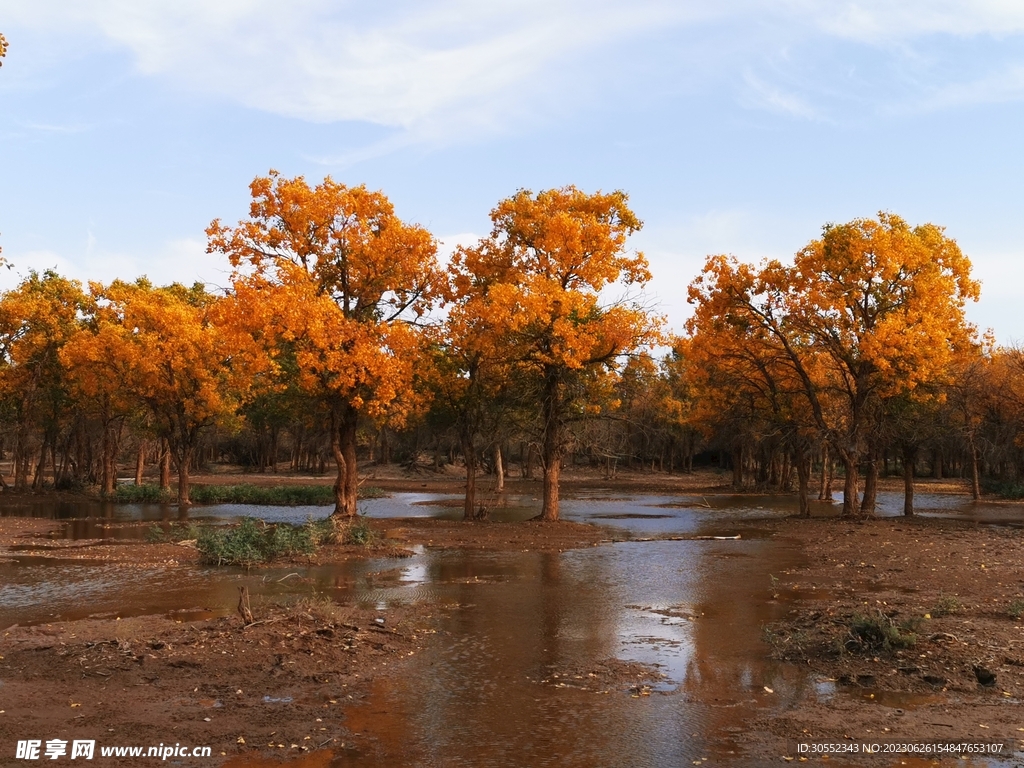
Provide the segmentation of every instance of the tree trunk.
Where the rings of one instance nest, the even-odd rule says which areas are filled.
[[[462,445],[466,474],[466,487],[464,503],[464,520],[473,520],[477,518],[476,499],[476,489],[477,457],[472,438],[466,434],[462,435]]]
[[[548,373],[543,407],[544,429],[543,460],[543,487],[542,518],[547,521],[557,520],[559,516],[559,482],[563,445],[560,400],[560,383],[556,375]]]
[[[178,487],[177,500],[179,507],[186,507],[191,505],[190,496],[190,467],[194,448],[183,446],[178,449],[177,453]]]
[[[542,519],[548,521],[558,520],[559,514],[559,480],[561,464],[561,458],[557,455],[550,455],[546,449],[543,472],[543,492]]]
[[[33,476],[33,490],[43,490],[48,441],[45,435],[40,447],[39,458]]]
[[[170,486],[171,466],[171,453],[169,443],[166,438],[161,438],[160,449],[160,489],[163,491],[169,491]]]
[[[332,516],[337,517],[354,518],[357,514],[358,478],[356,447],[358,412],[346,403],[332,410],[332,451],[337,468],[337,476],[334,488],[336,506]]]
[[[916,463],[918,450],[916,446],[904,446],[903,451],[904,503],[904,516],[914,516],[914,474]]]
[[[811,469],[811,454],[809,450],[803,449],[798,451],[794,461],[796,467],[798,479],[798,494],[799,516],[802,518],[810,518],[811,514],[809,499],[809,489]]]
[[[141,486],[143,483],[143,477],[145,462],[146,442],[141,440],[140,440],[138,448],[135,470],[135,476],[134,481],[136,486]]]
[[[943,459],[941,450],[936,449],[933,451],[932,470],[932,475],[934,479],[943,479]]]
[[[14,488],[18,491],[25,491],[28,487],[28,461],[27,457],[28,451],[28,430],[26,425],[22,422],[19,426],[14,449],[12,453],[12,458],[14,466]]]
[[[116,461],[120,440],[120,424],[118,419],[107,419],[104,424],[103,441],[102,449],[103,453],[102,481],[103,493],[111,496],[115,491],[117,467]]]
[[[876,505],[878,482],[878,460],[873,450],[869,455],[867,464],[863,499],[860,508],[860,512],[861,516],[874,516]]]
[[[972,438],[969,445],[971,464],[971,484],[972,498],[976,500],[980,499],[981,492],[980,489],[980,479],[978,453],[977,449]]]
[[[848,452],[843,452],[842,456],[845,470],[843,508],[841,516],[845,518],[854,518],[858,516],[858,455]]]
[[[496,443],[494,447],[494,462],[496,478],[496,490],[501,493],[504,489],[505,475],[501,445]]]
[[[743,447],[741,445],[733,448],[731,458],[732,464],[733,478],[732,485],[735,490],[741,490],[743,486]]]

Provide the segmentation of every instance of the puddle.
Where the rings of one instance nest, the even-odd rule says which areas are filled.
[[[463,766],[550,765],[579,768],[601,765],[680,766],[706,758],[714,764],[743,754],[743,727],[752,718],[787,706],[806,695],[864,697],[873,691],[816,680],[807,670],[766,659],[759,627],[785,616],[794,600],[829,599],[827,590],[787,589],[771,600],[771,577],[800,564],[796,543],[757,532],[756,519],[790,513],[789,501],[740,496],[745,506],[732,510],[666,506],[673,498],[655,495],[619,497],[577,495],[564,501],[565,518],[616,526],[626,538],[649,538],[563,552],[416,551],[412,557],[262,569],[136,568],[123,564],[58,560],[17,553],[0,565],[0,613],[6,626],[101,614],[120,616],[158,614],[189,622],[234,613],[240,585],[248,586],[256,612],[261,603],[316,595],[380,609],[413,602],[460,608],[441,612],[432,642],[410,659],[405,679],[377,679],[367,703],[346,709],[346,726],[373,748],[361,753],[339,748],[304,756],[288,765],[381,767],[401,764]],[[583,684],[545,685],[537,683],[565,670],[587,670],[608,659],[643,664],[664,676],[644,689],[623,681],[600,693]],[[140,522],[178,522],[178,511],[156,505],[111,509],[98,504],[94,516],[68,521],[67,534],[147,530]],[[449,496],[409,493],[365,502],[370,516],[461,515],[461,509],[436,505]],[[201,508],[202,515],[225,520],[240,513],[302,523],[314,508],[258,508],[223,505]],[[536,515],[539,500],[512,496],[491,517]],[[904,711],[929,702],[875,692],[874,703]],[[276,765],[247,757],[226,765]],[[289,705],[286,698],[267,698],[266,707]]]

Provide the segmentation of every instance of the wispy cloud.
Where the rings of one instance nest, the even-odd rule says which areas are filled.
[[[423,134],[499,130],[520,111],[531,95],[554,87],[559,63],[612,41],[706,14],[698,5],[639,0],[628,4],[606,0],[493,0],[484,3],[461,0],[411,1],[372,5],[305,0],[283,4],[260,0],[183,0],[139,3],[122,0],[89,0],[71,5],[53,0],[39,0],[31,5],[7,3],[22,23],[49,24],[71,33],[82,27],[132,51],[139,71],[191,89],[212,93],[256,109],[314,122],[361,121]]]
[[[819,110],[798,94],[785,90],[782,86],[764,81],[752,71],[748,69],[743,76],[743,81],[747,87],[741,98],[743,102],[756,108],[760,108],[798,118],[809,120],[822,120],[823,116]]]
[[[800,120],[829,120],[832,94],[823,84],[835,71],[818,71],[818,61],[836,41],[883,51],[883,56],[912,57],[917,42],[934,36],[1003,38],[1024,34],[1024,3],[1016,0],[723,0],[455,0],[396,0],[387,4],[337,0],[297,0],[284,4],[267,0],[80,0],[71,4],[58,0],[0,0],[0,15],[14,23],[75,39],[69,57],[91,47],[129,50],[138,72],[188,91],[205,93],[253,109],[311,122],[358,121],[391,130],[386,137],[368,145],[314,158],[321,163],[349,165],[422,143],[441,143],[520,130],[571,113],[590,99],[606,98],[598,72],[615,71],[608,53],[629,42],[650,40],[661,49],[661,87],[702,68],[701,77],[740,84],[736,98],[746,105]],[[686,59],[697,38],[721,40],[711,66]],[[944,86],[924,75],[918,96],[939,93]],[[1019,98],[1017,89],[992,87],[992,98]],[[879,90],[875,102],[885,111],[884,75],[879,75]],[[956,87],[931,102],[956,104]],[[794,49],[793,58],[779,67],[779,50]]]

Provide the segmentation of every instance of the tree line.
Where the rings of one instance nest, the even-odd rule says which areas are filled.
[[[0,450],[9,461],[14,489],[96,486],[113,493],[119,466],[134,459],[136,483],[154,461],[164,488],[176,470],[178,503],[189,504],[190,472],[210,460],[229,459],[263,471],[285,463],[293,470],[335,471],[335,516],[356,515],[358,460],[460,462],[466,469],[465,517],[481,514],[475,481],[481,468],[501,477],[513,457],[525,477],[537,469],[543,481],[543,518],[558,519],[561,465],[582,460],[612,474],[620,464],[670,472],[691,470],[695,459],[732,467],[734,486],[796,490],[807,515],[813,473],[827,496],[833,472],[842,474],[845,516],[872,514],[879,474],[899,467],[907,481],[906,512],[913,513],[913,475],[923,468],[967,474],[976,496],[987,479],[1012,484],[1022,471],[1024,357],[1015,349],[999,349],[966,322],[963,307],[980,293],[968,260],[938,226],[911,227],[893,214],[828,227],[789,263],[745,264],[724,255],[711,257],[688,291],[694,313],[680,335],[666,334],[661,317],[644,305],[642,289],[651,279],[647,261],[626,242],[642,226],[622,192],[586,193],[574,187],[514,194],[491,210],[492,231],[473,246],[459,247],[442,267],[432,234],[399,218],[383,193],[326,180],[314,185],[273,172],[252,182],[250,216],[232,226],[215,220],[207,230],[209,254],[226,258],[233,269],[227,289],[119,281],[83,285],[51,271],[34,272],[0,297]]]

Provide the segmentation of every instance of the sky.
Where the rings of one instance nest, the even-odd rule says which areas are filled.
[[[205,228],[216,217],[232,224],[248,214],[248,183],[269,171],[381,188],[404,220],[425,225],[440,240],[442,252],[489,233],[489,210],[519,189],[537,190],[573,184],[587,191],[623,189],[645,226],[629,243],[648,256],[653,276],[645,298],[678,332],[689,313],[685,290],[709,254],[730,253],[743,260],[786,259],[819,234],[823,225],[892,211],[910,222],[941,224],[972,260],[983,294],[968,318],[1006,345],[1024,338],[1024,81],[1024,4],[1018,0],[691,0],[400,0],[380,4],[343,0],[75,0],[0,0],[0,29],[11,46],[0,70],[0,247],[13,268],[0,276],[0,287],[11,287],[31,269],[53,269],[82,281],[148,276],[155,282],[227,284],[229,269],[222,257],[205,254]]]

